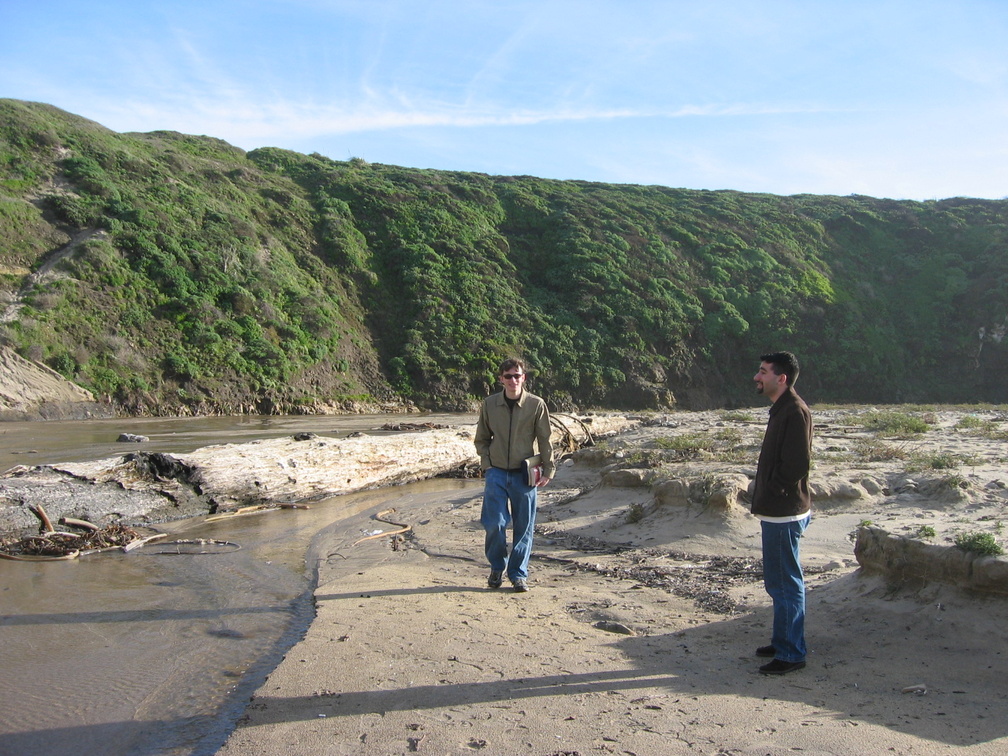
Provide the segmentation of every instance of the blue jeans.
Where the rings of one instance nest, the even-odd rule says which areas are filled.
[[[506,571],[510,581],[528,578],[527,570],[532,548],[536,510],[537,488],[526,484],[522,471],[510,472],[496,468],[489,468],[485,473],[485,487],[481,518],[481,523],[486,531],[485,544],[485,554],[492,570]],[[513,522],[513,544],[509,558],[507,543],[507,525]]]
[[[796,522],[777,523],[762,521],[762,538],[764,585],[773,602],[773,628],[771,642],[775,650],[775,658],[787,662],[805,661],[806,649],[804,629],[805,619],[805,588],[800,560],[800,540],[810,521],[811,514]]]

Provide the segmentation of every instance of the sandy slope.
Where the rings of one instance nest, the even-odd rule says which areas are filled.
[[[67,380],[46,366],[22,358],[9,348],[0,346],[0,413],[34,415],[47,405],[59,407],[81,403],[91,404],[95,402],[94,396],[88,391]]]
[[[752,463],[699,458],[658,468],[642,466],[657,437],[734,427],[742,433],[737,459],[754,459],[766,412],[754,410],[748,420],[710,413],[675,413],[665,425],[617,437],[604,452],[575,453],[542,498],[530,593],[487,590],[479,522],[479,484],[398,516],[412,526],[411,534],[356,542],[375,522],[358,522],[318,543],[321,560],[315,622],[255,696],[221,754],[772,754],[999,754],[1008,752],[1008,688],[1005,683],[1008,602],[1003,594],[970,592],[935,580],[901,580],[857,566],[851,534],[868,519],[892,533],[913,534],[925,523],[935,528],[934,544],[946,545],[957,532],[983,528],[999,533],[1005,502],[1003,475],[1006,443],[957,430],[962,413],[942,413],[926,437],[891,442],[919,455],[952,448],[969,461],[953,470],[908,472],[909,459],[867,463],[849,452],[863,434],[842,412],[817,413],[816,449],[817,512],[804,546],[808,573],[809,667],[783,678],[761,676],[753,649],[769,640],[770,607],[758,573],[758,525],[735,496],[677,498],[654,475],[694,486],[717,477],[725,492],[751,472]]]

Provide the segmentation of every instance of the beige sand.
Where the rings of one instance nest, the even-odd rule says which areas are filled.
[[[67,380],[43,364],[24,359],[7,346],[0,346],[0,412],[17,411],[27,411],[46,403],[91,403],[95,401],[94,396],[88,391]]]
[[[363,527],[394,529],[392,525],[372,522],[330,535],[323,545],[315,622],[255,695],[221,754],[582,754],[1008,754],[1007,599],[996,592],[978,593],[936,581],[902,581],[858,568],[851,535],[867,519],[895,534],[912,535],[924,524],[936,529],[930,542],[946,546],[958,531],[999,531],[1005,503],[1005,443],[962,429],[962,411],[936,414],[937,429],[918,439],[885,441],[911,455],[943,451],[960,455],[957,469],[908,472],[909,459],[865,463],[850,452],[864,434],[841,411],[815,412],[819,428],[816,440],[816,514],[803,547],[808,573],[808,667],[785,677],[762,676],[753,650],[769,640],[770,606],[758,573],[759,525],[731,495],[725,506],[691,495],[677,502],[661,479],[678,477],[695,488],[716,473],[725,490],[751,472],[766,412],[753,410],[750,421],[715,413],[676,413],[665,424],[609,440],[606,452],[583,452],[543,491],[529,593],[487,590],[479,516],[481,489],[478,482],[397,516],[412,526],[411,534],[357,542]],[[657,437],[727,429],[741,433],[739,462],[696,459],[655,469],[647,454]],[[998,413],[969,413],[989,422],[988,429],[1003,427]]]

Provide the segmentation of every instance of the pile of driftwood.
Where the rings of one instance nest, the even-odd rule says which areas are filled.
[[[388,423],[382,426],[380,430],[391,431],[422,431],[448,428],[450,426],[428,422],[421,423]]]
[[[0,558],[18,560],[67,560],[90,554],[116,549],[127,552],[154,540],[164,538],[166,534],[143,535],[129,527],[116,523],[101,527],[87,521],[65,517],[59,520],[59,525],[75,530],[56,530],[41,506],[30,506],[30,510],[40,519],[40,535],[0,541]]]

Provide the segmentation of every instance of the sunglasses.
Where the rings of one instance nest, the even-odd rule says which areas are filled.
[[[520,380],[525,374],[502,374],[502,378],[506,380]]]

